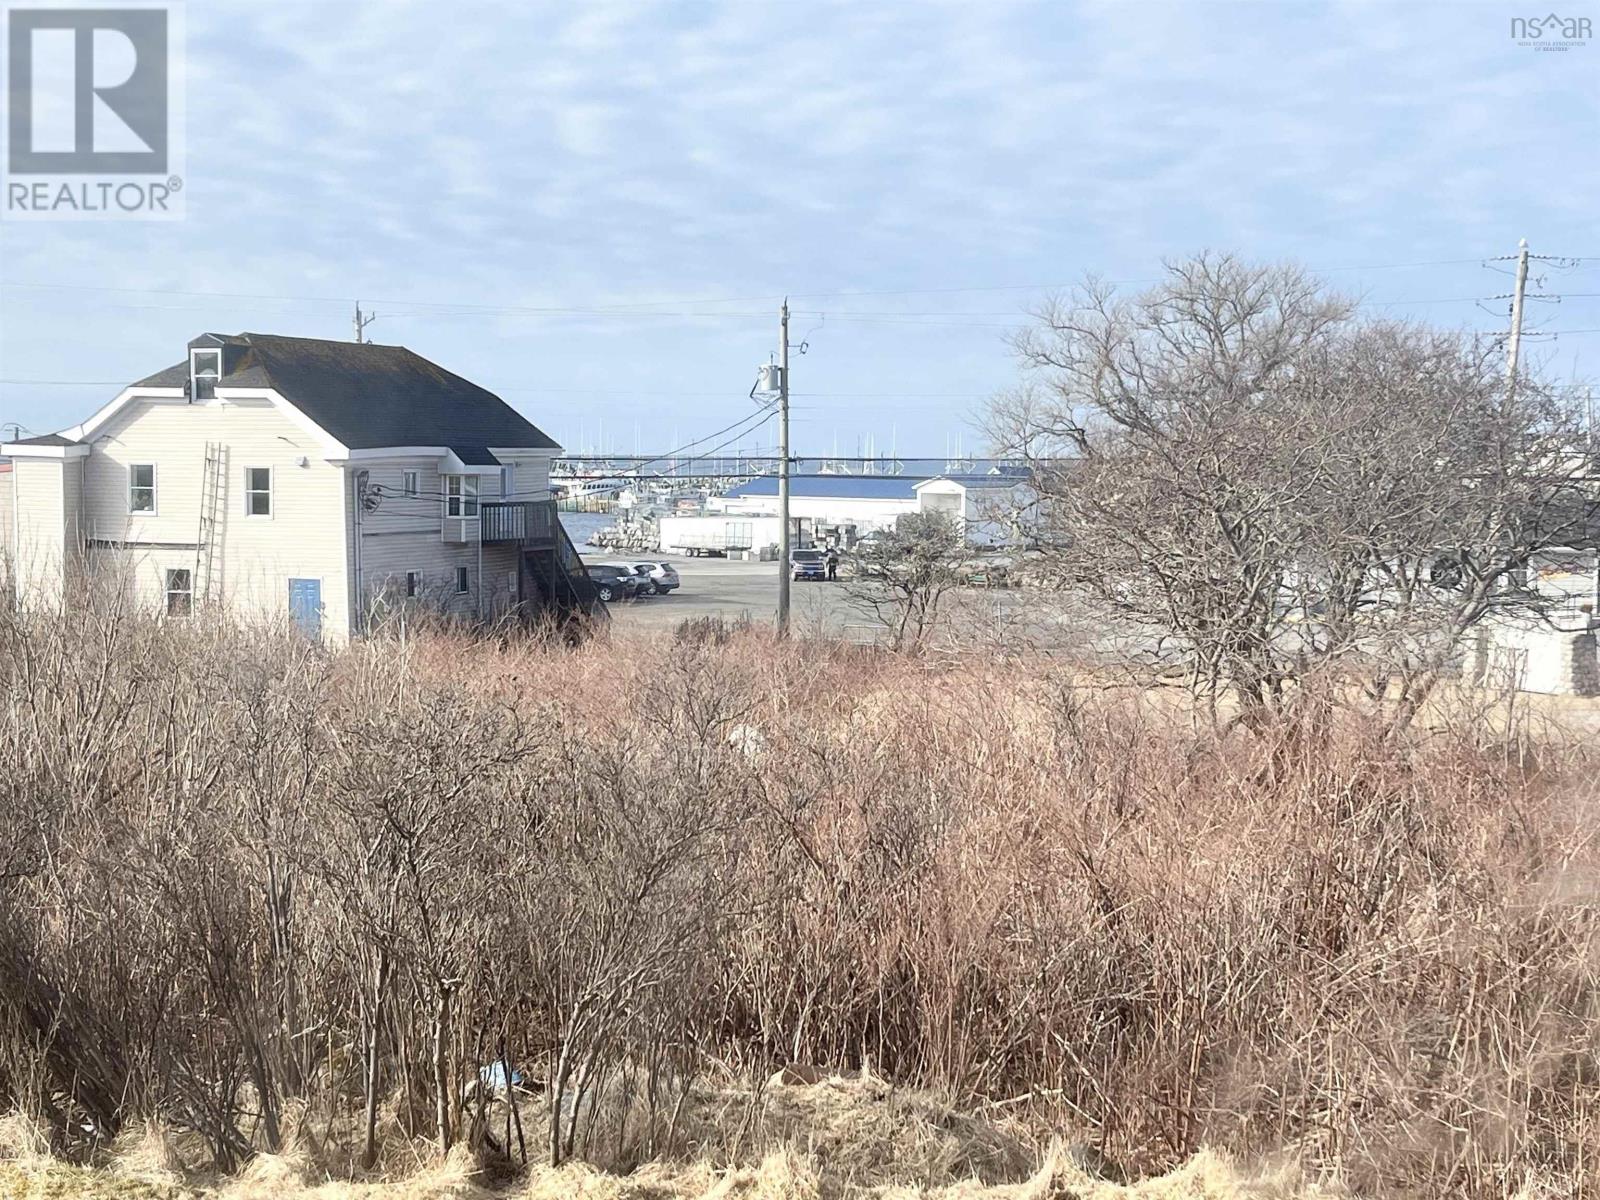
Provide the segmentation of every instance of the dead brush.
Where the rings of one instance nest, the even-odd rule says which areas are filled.
[[[685,1159],[703,1194],[734,1170],[751,1190],[775,1145],[800,1195],[846,1178],[912,1185],[849,1158],[858,1143],[955,1185],[965,1175],[1020,1189],[1053,1135],[1114,1176],[1160,1175],[1210,1147],[1248,1163],[1279,1152],[1357,1189],[1482,1197],[1600,1190],[1593,1145],[1600,1099],[1592,754],[1519,723],[1515,745],[1479,716],[1466,726],[1442,706],[1402,740],[1339,717],[1291,740],[1196,730],[1165,696],[1099,687],[1094,675],[1028,656],[924,659],[778,641],[756,629],[661,641],[468,640],[441,629],[324,652],[284,632],[146,621],[111,606],[88,614],[0,614],[0,1099],[38,1117],[56,1147],[137,1136],[147,1118],[172,1129],[188,1166],[290,1172],[254,1188],[427,1170],[476,1129],[475,1090],[500,1053],[524,1079],[523,1139],[530,1161],[580,1159],[648,1173]],[[789,1096],[759,1102],[716,1073],[719,1061],[742,1080],[790,1062],[893,1081],[884,1098],[852,1097],[850,1121],[883,1119],[880,1137]],[[489,1118],[503,1158],[507,1112]],[[984,1131],[955,1114],[982,1107]]]

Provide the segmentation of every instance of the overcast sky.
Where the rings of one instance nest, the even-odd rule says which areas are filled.
[[[1507,278],[1480,264],[1528,237],[1535,253],[1594,257],[1570,270],[1549,269],[1541,290],[1569,298],[1529,310],[1542,329],[1588,330],[1537,345],[1563,375],[1600,375],[1600,39],[1563,54],[1518,46],[1509,24],[1527,5],[1481,4],[807,2],[492,4],[386,0],[200,2],[188,5],[187,217],[183,222],[0,224],[0,418],[42,433],[78,421],[129,381],[179,359],[199,332],[251,330],[347,339],[353,300],[379,313],[372,340],[404,344],[499,393],[569,447],[662,450],[743,416],[755,370],[775,349],[777,302],[787,292],[794,307],[797,452],[855,451],[870,435],[881,449],[940,454],[960,436],[970,448],[983,399],[1015,378],[1005,333],[1045,291],[1094,271],[1115,280],[1148,280],[1163,258],[1209,248],[1302,261],[1383,310],[1481,330],[1503,327]]]

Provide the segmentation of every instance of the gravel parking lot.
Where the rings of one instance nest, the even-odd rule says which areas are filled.
[[[748,616],[752,621],[770,623],[775,620],[778,578],[777,562],[748,562],[651,552],[647,559],[673,563],[682,580],[682,587],[668,594],[615,603],[609,606],[618,629],[671,629],[684,620],[712,616],[734,619]],[[791,585],[792,622],[799,629],[820,629],[848,635],[869,619],[850,605],[843,582],[796,582]],[[647,556],[631,559],[612,551],[585,546],[580,548],[587,563],[643,561]],[[864,641],[869,631],[856,629]]]
[[[734,620],[745,617],[756,623],[771,624],[775,621],[778,563],[749,562],[652,552],[647,559],[672,563],[681,577],[682,587],[666,595],[612,603],[610,610],[617,630],[670,631],[683,621],[711,616]],[[1091,648],[1097,638],[1055,602],[1040,593],[1006,589],[961,588],[948,594],[940,608],[943,636],[968,645],[981,644],[1002,650],[1060,650],[1071,646]],[[791,583],[792,629],[799,635],[828,636],[861,643],[884,642],[889,634],[882,621],[852,597],[845,580]],[[633,557],[584,545],[582,552],[587,563],[620,563],[646,560],[646,554]]]

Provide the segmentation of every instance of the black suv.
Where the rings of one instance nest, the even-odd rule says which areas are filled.
[[[599,599],[606,602],[628,598],[632,595],[635,589],[627,574],[616,566],[602,565],[586,565],[587,575],[596,587]]]

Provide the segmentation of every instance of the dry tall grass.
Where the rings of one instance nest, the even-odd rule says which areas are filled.
[[[1068,1137],[1111,1179],[1208,1170],[1203,1147],[1252,1163],[1280,1154],[1355,1189],[1482,1196],[1599,1192],[1593,762],[1579,749],[1508,755],[1482,725],[1437,729],[1402,746],[1337,725],[1314,737],[1213,741],[1142,698],[1104,694],[1049,663],[973,658],[942,664],[705,628],[677,641],[480,642],[433,634],[324,652],[282,631],[155,623],[103,612],[0,618],[0,1104],[35,1117],[57,1155],[94,1155],[160,1121],[183,1140],[186,1167],[269,1173],[289,1155],[319,1178],[368,1179],[440,1169],[441,1143],[466,1143],[477,1161],[540,1159],[596,1195],[633,1194],[605,1170],[690,1177],[667,1195],[814,1194],[852,1176],[815,1131],[800,1145],[772,1125],[782,1106],[742,1085],[789,1061],[871,1072],[1025,1131],[1025,1163],[963,1135],[938,1178],[1019,1196],[1072,1190],[1026,1183],[1052,1134]],[[515,1111],[478,1079],[503,1058],[528,1077]],[[793,1174],[781,1187],[727,1182],[763,1170]],[[872,1176],[862,1186],[912,1188],[910,1177]],[[919,1109],[921,1128],[961,1120]]]

